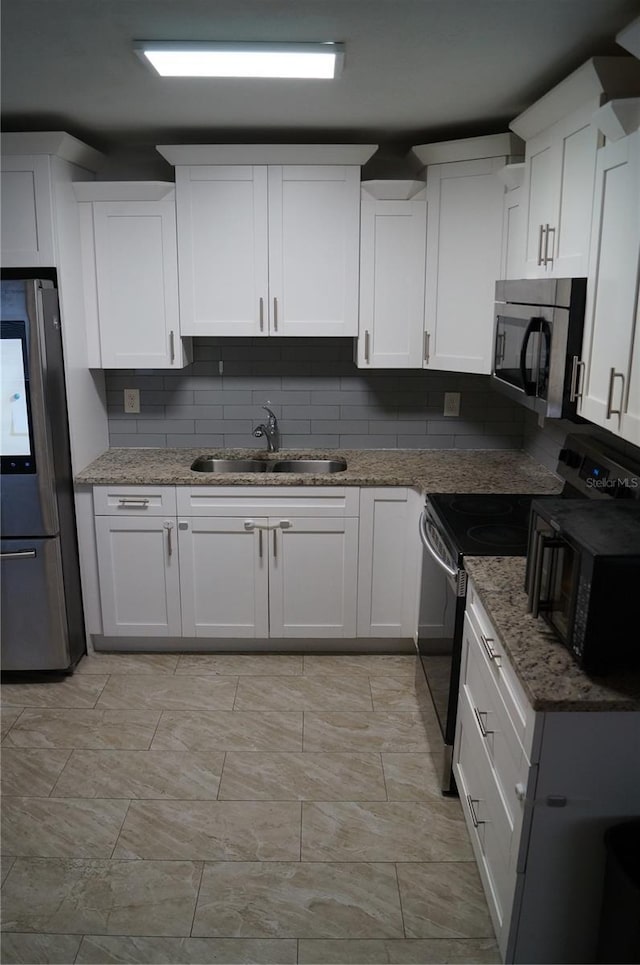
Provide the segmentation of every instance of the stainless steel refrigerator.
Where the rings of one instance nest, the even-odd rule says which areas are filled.
[[[1,671],[71,671],[86,649],[75,521],[59,308],[54,278],[24,278],[25,272],[1,272],[0,326],[1,458],[0,499],[1,544],[0,567],[1,599],[0,623],[2,632],[0,658]]]

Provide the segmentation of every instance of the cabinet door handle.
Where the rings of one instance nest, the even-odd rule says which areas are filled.
[[[606,418],[608,421],[614,414],[620,416],[622,411],[622,400],[624,393],[624,388],[625,378],[623,373],[616,372],[615,368],[611,368],[607,403]],[[616,378],[620,378],[622,381],[620,409],[613,409],[613,397],[614,383]]]
[[[259,327],[261,332],[265,331],[264,330],[264,301],[263,297],[259,297]]]
[[[370,363],[370,334],[368,330],[365,330],[364,343],[364,354],[365,362]]]
[[[546,224],[545,227],[544,263],[545,267],[550,263],[553,268],[555,241],[556,229]],[[552,235],[551,254],[549,254],[549,239]]]
[[[133,506],[146,509],[150,501],[149,498],[137,497],[122,497],[118,499],[119,505],[123,507],[129,506]]]
[[[482,718],[483,716],[487,716],[487,712],[480,712],[475,706],[473,709],[475,717],[477,721],[482,737],[485,738],[490,734],[495,733],[487,729]]]
[[[473,827],[478,828],[480,824],[486,823],[485,821],[479,820],[476,814],[474,805],[480,803],[480,799],[472,799],[468,793],[466,796],[467,803],[470,811]]]
[[[539,226],[539,233],[538,254],[537,265],[541,267],[544,263],[543,248],[543,241],[545,234],[545,226],[541,224]]]
[[[292,527],[292,523],[290,520],[282,519],[284,520],[280,520],[279,524],[278,524],[281,529],[288,529]]]
[[[263,531],[261,527],[258,531],[259,553],[259,558],[262,559],[263,557]]]
[[[275,527],[273,530],[273,551],[274,559],[277,559],[277,530]]]
[[[173,365],[175,358],[175,337],[174,332],[172,329],[170,332],[170,360]]]
[[[494,641],[493,638],[489,638],[480,632],[480,636],[483,647],[488,657],[491,661],[495,662],[498,667],[501,665],[501,656],[494,649],[491,645]]]
[[[168,556],[171,557],[173,553],[172,538],[173,521],[164,521],[163,525],[167,532],[167,546]]]
[[[273,311],[274,331],[278,331],[278,308],[277,297],[274,296],[273,301]]]
[[[572,369],[570,395],[569,402],[576,402],[582,399],[585,364],[579,357],[574,355],[572,359]]]
[[[424,360],[428,365],[430,357],[430,333],[427,331],[425,331],[424,336]]]

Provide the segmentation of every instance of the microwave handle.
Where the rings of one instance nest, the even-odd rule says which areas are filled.
[[[548,386],[550,365],[551,345],[551,325],[544,319],[540,319],[540,330],[542,337],[539,342],[538,351],[538,367],[536,381],[536,394],[539,395],[541,384],[541,371],[543,374],[543,381],[542,385],[546,398],[546,391]],[[542,370],[542,350],[543,342],[545,347],[545,366]]]
[[[540,531],[534,532],[532,547],[533,553],[533,560],[532,579],[527,588],[528,592],[528,610],[534,617],[538,617],[542,604],[541,598],[544,556],[549,549],[560,547],[564,545],[562,540]]]
[[[526,396],[535,396],[537,387],[537,379],[532,381],[527,379],[526,364],[526,359],[528,344],[534,332],[540,332],[541,319],[533,316],[530,320],[524,334],[520,355],[520,370],[523,388]]]

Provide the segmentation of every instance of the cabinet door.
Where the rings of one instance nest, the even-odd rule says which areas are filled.
[[[268,334],[267,166],[202,166],[176,168],[176,199],[177,203],[181,326],[183,335],[259,336]]]
[[[178,554],[175,536],[175,519],[102,516],[97,516],[95,522],[104,636],[178,636],[181,632]]]
[[[548,273],[544,261],[546,237],[546,226],[555,227],[558,208],[558,190],[560,175],[559,163],[560,157],[554,146],[551,131],[549,130],[530,139],[526,146],[524,191],[525,205],[525,268],[527,277],[538,277]]]
[[[54,238],[49,156],[3,156],[2,161],[2,175],[0,181],[2,218],[1,227],[1,262],[3,267],[52,267],[56,265]]]
[[[621,413],[630,412],[625,424],[637,432],[638,418],[638,391],[636,385],[631,385],[630,374],[637,380],[637,346],[635,367],[631,363],[638,282],[638,263],[640,248],[640,132],[608,144],[598,152],[595,194],[583,352],[585,367],[583,393],[579,410],[582,417],[619,434],[622,428]]]
[[[525,233],[523,197],[523,187],[518,187],[507,191],[504,196],[503,208],[502,251],[500,278],[505,279],[519,279],[525,277],[524,253],[525,249]]]
[[[267,540],[269,533],[258,528],[266,525],[266,519],[249,519],[234,517],[193,517],[179,520],[180,576],[182,608],[182,632],[184,636],[250,638],[268,637],[268,553]]]
[[[504,157],[430,166],[427,175],[427,201],[428,207],[425,314],[425,368],[487,374],[491,371],[494,314],[493,316],[495,285],[500,269],[504,186],[495,173],[504,166]]]
[[[625,407],[621,416],[620,434],[623,438],[640,447],[640,287],[638,287],[636,297],[637,308],[627,387],[628,389]],[[640,211],[637,216],[640,218]]]
[[[181,367],[184,363],[179,323],[175,206],[172,201],[146,201],[142,202],[97,202],[93,204],[96,285],[102,368],[162,368]]]
[[[421,368],[424,325],[425,255],[427,212],[425,201],[415,200],[391,201],[363,198],[361,205],[360,316],[357,363],[360,368]]]
[[[412,498],[414,494],[405,489],[361,489],[358,570],[358,637],[413,637],[416,630],[417,614],[418,507]]]
[[[314,518],[270,519],[269,545],[270,561],[270,635],[277,638],[296,637],[339,638],[356,636],[356,616],[358,519],[349,518]]]
[[[551,274],[557,277],[577,277],[587,275],[595,167],[599,135],[596,127],[591,124],[592,109],[590,108],[572,116],[554,127],[554,149],[560,154],[558,208],[555,223],[555,236],[549,239],[548,251],[553,260],[550,264]]]
[[[270,331],[272,335],[299,336],[356,336],[358,327],[358,299],[360,168],[355,166],[305,166],[269,166],[269,263]]]

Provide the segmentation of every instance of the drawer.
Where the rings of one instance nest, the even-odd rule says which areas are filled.
[[[537,751],[534,746],[535,713],[512,667],[501,643],[471,581],[468,587],[466,613],[481,645],[482,654],[489,674],[499,692],[514,729],[530,761],[537,761]]]
[[[128,486],[96,486],[93,491],[94,507],[94,515],[114,515],[125,516],[129,515],[170,516],[176,517],[176,489],[172,486],[150,486],[146,487]]]
[[[455,742],[454,769],[463,811],[472,842],[494,926],[498,935],[510,919],[517,876],[515,856],[519,841],[519,834],[512,824],[490,761],[483,746],[472,709],[465,693],[461,691],[459,699]]]
[[[482,645],[467,613],[464,622],[461,676],[461,687],[465,692],[476,720],[477,728],[487,754],[494,769],[513,823],[518,830],[522,826],[524,811],[524,798],[531,766],[518,735],[513,725],[486,659]]]
[[[177,487],[177,511],[179,516],[275,516],[283,514],[290,516],[335,517],[357,517],[359,513],[359,487],[256,487],[198,486],[198,487]]]

